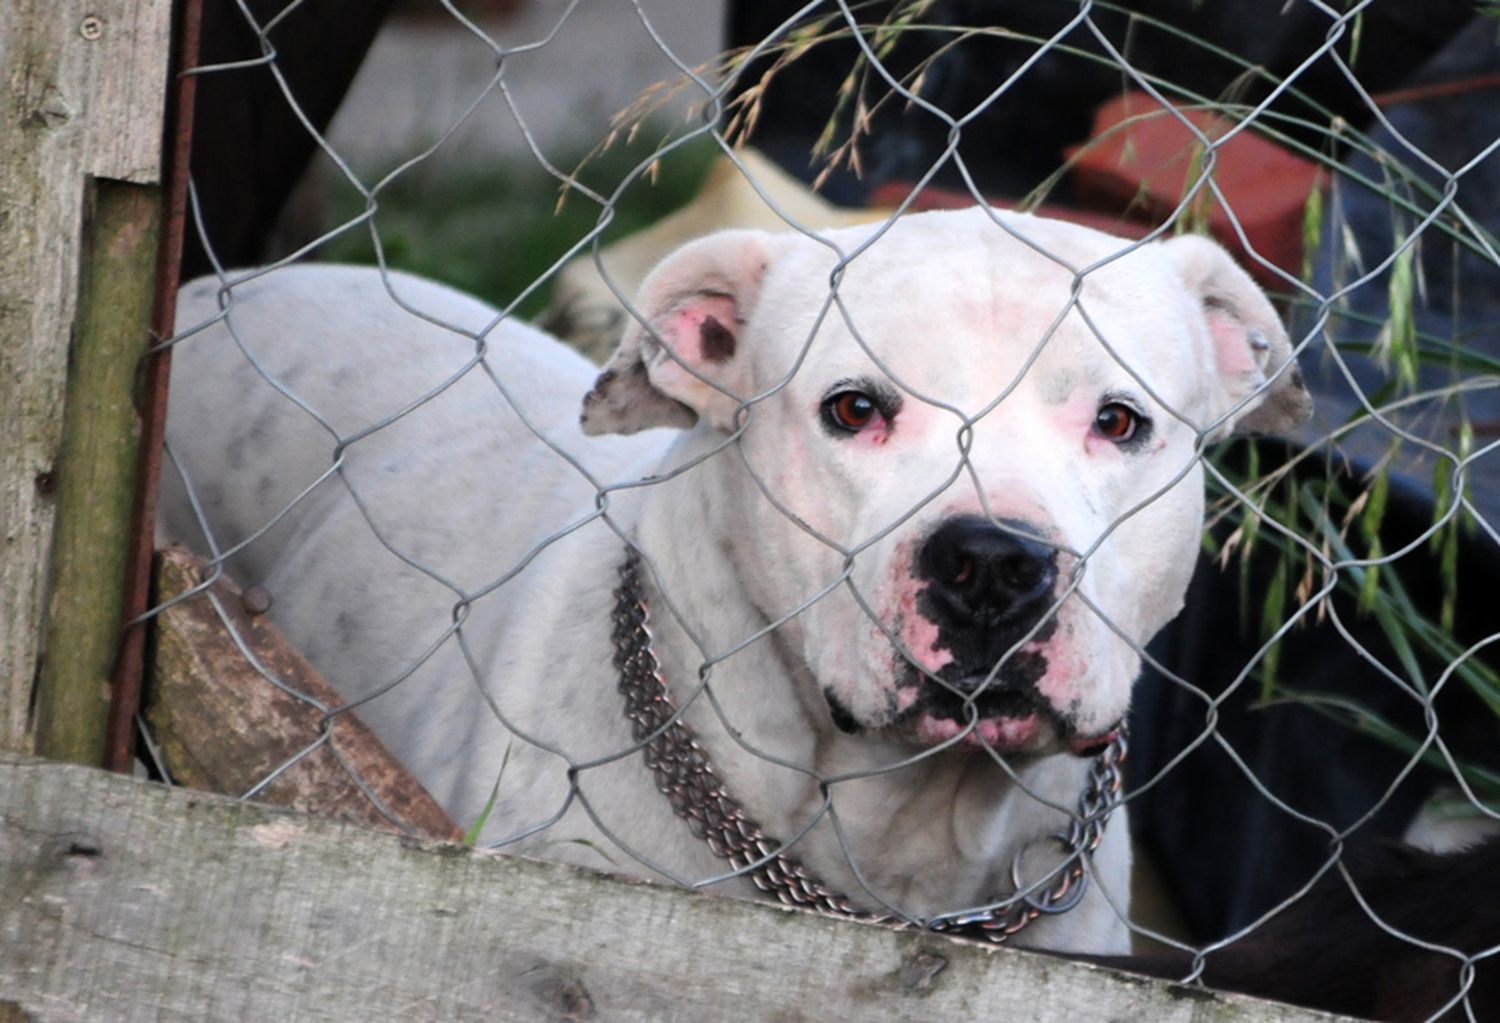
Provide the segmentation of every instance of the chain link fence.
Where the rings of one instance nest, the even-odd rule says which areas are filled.
[[[1420,15],[1399,3],[1212,5],[885,3],[731,4],[721,57],[679,56],[667,39],[684,10],[657,4],[410,5],[385,22],[387,36],[439,35],[465,58],[411,73],[465,94],[455,116],[385,150],[348,155],[324,112],[305,112],[299,80],[349,60],[294,42],[316,1],[231,12],[252,50],[196,69],[203,82],[274,105],[292,134],[256,145],[313,148],[315,172],[258,256],[222,211],[256,204],[198,166],[191,196],[204,277],[183,290],[163,507],[166,535],[205,557],[207,577],[153,612],[198,599],[225,572],[339,691],[336,701],[312,695],[239,643],[262,682],[312,707],[316,726],[240,795],[253,799],[312,754],[339,751],[335,720],[360,717],[477,845],[849,915],[1076,953],[1151,949],[1175,977],[1215,979],[1214,962],[1288,928],[1344,927],[1327,900],[1346,894],[1360,922],[1445,964],[1409,994],[1423,1018],[1468,1013],[1477,969],[1500,945],[1451,944],[1393,891],[1370,845],[1403,838],[1446,852],[1493,832],[1499,783],[1494,617],[1497,321],[1497,23],[1483,5],[1451,3]],[[656,59],[584,160],[541,114],[548,83],[573,95],[589,69],[550,56],[602,24]],[[405,273],[410,269],[483,295],[489,305]],[[505,134],[530,167],[483,146]],[[363,269],[309,269],[321,256],[362,262]]]

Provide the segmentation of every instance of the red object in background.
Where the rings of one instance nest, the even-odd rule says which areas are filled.
[[[1191,123],[1209,141],[1225,137],[1235,125],[1210,111],[1178,109],[1181,119],[1146,93],[1129,92],[1101,106],[1095,114],[1093,140],[1068,152],[1075,161],[1070,180],[1079,206],[1041,205],[1034,212],[1129,238],[1139,238],[1172,217],[1187,195],[1190,173],[1196,178],[1207,165],[1201,141],[1183,121]],[[1204,212],[1212,235],[1237,255],[1242,265],[1265,286],[1284,287],[1287,282],[1261,260],[1296,278],[1302,273],[1304,209],[1312,190],[1323,187],[1324,174],[1315,164],[1246,129],[1217,145],[1212,177],[1224,202],[1203,184],[1188,205]],[[912,201],[911,210],[963,208],[974,204],[972,195],[929,185]],[[907,199],[912,185],[892,181],[871,190],[870,206],[895,206]],[[1236,220],[1255,255],[1251,255],[1235,228]],[[1010,208],[1014,203],[991,201],[996,208]]]
[[[1203,143],[1187,125],[1195,127],[1209,142],[1225,137],[1236,125],[1209,110],[1168,109],[1146,93],[1129,92],[1101,106],[1095,114],[1093,140],[1070,151],[1073,188],[1080,204],[1158,225],[1169,218],[1183,205],[1191,184],[1209,166]],[[1264,284],[1285,286],[1285,281],[1260,261],[1269,262],[1294,278],[1301,275],[1303,223],[1308,196],[1323,184],[1323,172],[1315,165],[1246,128],[1216,146],[1211,178],[1223,200],[1203,184],[1188,205],[1204,212],[1212,235],[1239,256],[1243,265]],[[1235,227],[1236,220],[1243,231],[1244,242]]]

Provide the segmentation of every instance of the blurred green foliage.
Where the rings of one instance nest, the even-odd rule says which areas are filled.
[[[319,248],[319,259],[358,263],[376,263],[373,225],[388,266],[442,281],[504,309],[526,292],[515,312],[525,319],[534,319],[549,303],[551,278],[528,290],[599,225],[603,207],[585,192],[566,186],[529,156],[517,161],[446,168],[436,161],[418,165],[377,191],[374,218],[357,223],[367,207],[364,198],[349,184],[340,181],[325,198],[332,222],[350,225]],[[694,139],[653,161],[657,147],[639,134],[589,158],[577,173],[579,183],[608,199],[628,179],[599,242],[604,245],[650,225],[687,202],[696,192],[719,149],[709,138]],[[582,155],[558,165],[570,169],[582,162]]]

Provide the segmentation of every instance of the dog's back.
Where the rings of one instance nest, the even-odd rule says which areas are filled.
[[[272,597],[271,618],[347,699],[392,689],[360,713],[451,808],[464,802],[442,791],[452,772],[425,768],[422,756],[445,756],[481,718],[471,686],[441,688],[438,680],[468,675],[459,645],[443,641],[462,605],[481,657],[505,635],[498,620],[516,601],[543,607],[552,600],[547,564],[584,559],[589,545],[617,542],[595,515],[597,486],[639,477],[664,437],[583,439],[576,409],[598,370],[550,338],[454,291],[404,274],[388,275],[399,304],[375,269],[309,265],[280,270],[235,287],[228,318],[218,320],[217,283],[204,278],[182,289],[178,327],[189,334],[175,349],[168,432],[171,455],[193,485],[192,502],[174,465],[164,470],[160,537],[213,556],[237,550],[223,564],[241,586],[263,586]],[[582,521],[588,525],[537,555],[541,565],[493,594],[488,589],[524,564],[546,538]],[[477,360],[479,334],[484,338],[486,365]]]
[[[547,335],[498,314],[493,308],[447,287],[401,273],[332,265],[304,265],[276,271],[234,287],[227,316],[220,317],[217,281],[207,277],[186,285],[179,298],[178,331],[191,333],[176,346],[168,432],[172,455],[196,483],[196,496],[221,551],[250,537],[312,487],[314,491],[229,563],[248,585],[273,569],[299,523],[328,516],[330,502],[346,506],[354,490],[377,524],[384,503],[392,527],[478,517],[474,530],[492,543],[514,535],[513,522],[551,522],[544,509],[592,505],[594,490],[584,471],[609,484],[643,453],[658,450],[660,438],[582,440],[576,412],[598,369]],[[163,536],[207,551],[197,519],[183,496],[178,472],[166,470]],[[418,527],[407,552],[442,562],[447,547],[431,542]],[[459,550],[446,566],[461,577],[474,567],[473,552]],[[516,555],[530,549],[532,539],[515,535]],[[478,362],[481,336],[487,365]]]

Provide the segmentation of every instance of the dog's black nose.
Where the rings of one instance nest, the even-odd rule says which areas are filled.
[[[979,516],[958,516],[944,523],[928,539],[918,554],[918,573],[929,582],[928,594],[937,612],[954,625],[988,628],[1004,625],[1029,627],[1049,608],[1057,573],[1055,549],[1029,537],[1038,531],[1022,523],[1005,521],[998,525]]]

